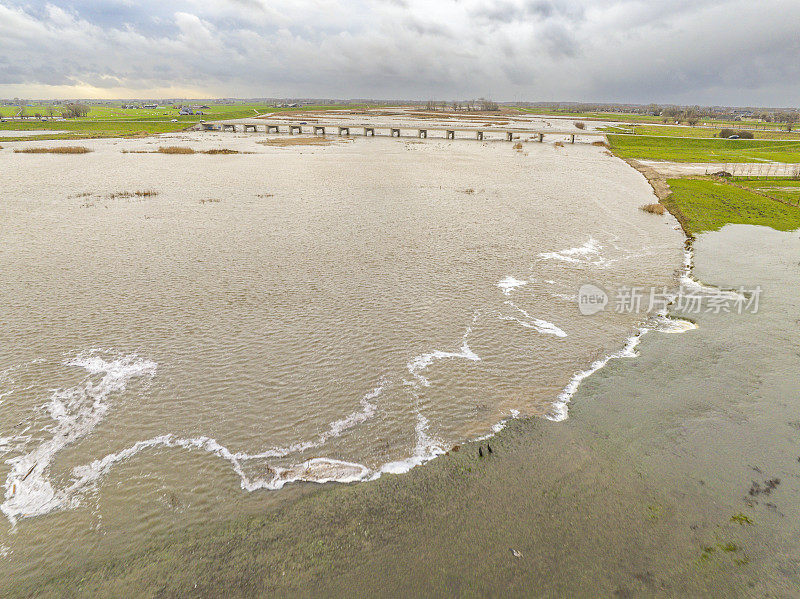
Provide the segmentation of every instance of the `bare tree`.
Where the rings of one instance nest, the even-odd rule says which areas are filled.
[[[64,118],[82,118],[87,116],[89,112],[89,107],[84,104],[75,103],[71,103],[66,105],[63,114]]]

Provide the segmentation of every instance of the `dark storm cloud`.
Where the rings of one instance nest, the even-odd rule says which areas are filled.
[[[800,3],[772,0],[755,3],[738,0],[438,0],[180,0],[169,2],[150,0],[59,0],[34,4],[26,0],[0,0],[0,96],[142,95],[190,93],[199,95],[372,97],[395,98],[460,98],[488,95],[501,99],[544,99],[745,104],[797,104],[800,69],[796,60],[800,47],[794,24],[800,21]]]

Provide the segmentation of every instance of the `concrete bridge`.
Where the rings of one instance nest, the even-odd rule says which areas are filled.
[[[264,121],[260,122],[224,122],[207,122],[200,125],[201,130],[212,131],[218,130],[235,132],[239,130],[245,132],[284,133],[292,135],[306,132],[315,135],[324,135],[334,132],[340,136],[350,136],[352,131],[364,136],[387,135],[393,137],[415,137],[427,140],[429,133],[437,133],[439,138],[451,140],[471,138],[481,141],[488,139],[512,141],[516,139],[533,138],[540,142],[544,141],[545,136],[566,137],[571,143],[575,143],[576,137],[587,138],[605,139],[605,133],[587,131],[486,127],[462,127],[452,126],[422,127],[418,125],[378,124],[325,124],[321,123]]]

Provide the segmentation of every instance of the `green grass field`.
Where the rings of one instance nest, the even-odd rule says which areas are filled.
[[[762,179],[740,178],[734,178],[733,182],[738,185],[794,205],[800,207],[800,180],[788,179],[784,178],[778,179]]]
[[[684,179],[668,179],[673,194],[664,203],[666,207],[672,211],[677,208],[684,218],[685,224],[693,234],[721,229],[725,224],[742,224],[767,226],[782,231],[792,231],[800,228],[800,208],[794,208],[723,182],[710,179]]]
[[[49,121],[41,121],[33,118],[9,121],[0,124],[0,141],[10,141],[44,139],[75,139],[101,137],[113,137],[139,135],[147,135],[180,131],[197,123],[201,120],[215,120],[250,117],[268,113],[345,108],[363,108],[363,106],[305,106],[298,108],[277,108],[267,105],[245,104],[208,104],[209,110],[203,110],[203,115],[179,116],[177,109],[170,108],[160,109],[123,109],[121,105],[109,106],[91,106],[86,118]],[[19,137],[4,135],[3,131],[42,131],[42,135]],[[1,107],[0,116],[6,117],[16,115],[19,108],[11,107]],[[26,107],[27,114],[32,115],[37,112],[47,115],[47,106]],[[47,133],[55,130],[68,132],[59,134]]]
[[[613,121],[616,122],[638,124],[663,124],[663,118],[659,116],[629,113],[609,112],[571,112],[560,110],[518,107],[519,111],[540,115],[565,118]],[[785,130],[785,124],[777,123],[766,123],[754,120],[731,121],[712,119],[703,119],[701,124],[717,128],[738,128],[757,129],[769,131]]]
[[[603,127],[602,131],[613,134],[631,134],[647,136],[706,138],[719,138],[720,129],[707,127],[640,125],[627,125],[625,126]],[[793,140],[800,141],[800,132],[771,131],[753,130],[754,139]]]
[[[659,137],[639,135],[621,135],[609,134],[608,139],[612,152],[623,158],[685,162],[713,162],[730,163],[751,162],[755,163],[764,162],[800,163],[800,141],[729,140],[725,139],[687,139],[671,137]]]

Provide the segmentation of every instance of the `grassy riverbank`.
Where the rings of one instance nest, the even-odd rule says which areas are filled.
[[[678,162],[695,162],[734,163],[767,162],[800,163],[800,141],[731,140],[725,139],[698,139],[675,137],[609,134],[608,139],[612,151],[620,157],[641,160],[658,160]]]
[[[609,127],[605,127],[600,130],[612,134],[625,134],[641,136],[692,138],[718,138],[721,131],[720,127],[660,125],[649,125],[628,124]],[[776,130],[750,130],[755,139],[778,140],[791,140],[800,141],[800,132],[791,132]],[[734,130],[741,127],[733,127]]]
[[[673,210],[676,206],[685,219],[692,234],[718,230],[727,224],[742,224],[768,226],[781,231],[790,231],[800,228],[800,208],[790,206],[775,200],[724,181],[711,178],[682,178],[666,180],[673,193],[663,202],[668,209]],[[762,186],[776,182],[754,181],[748,183]],[[783,182],[778,182],[779,186],[788,184]],[[768,185],[773,188],[777,185]]]
[[[177,109],[168,108],[156,109],[123,109],[119,106],[105,107],[91,107],[88,115],[84,118],[57,120],[41,120],[30,118],[23,120],[8,120],[0,124],[0,141],[15,141],[57,139],[79,139],[113,137],[129,137],[144,136],[181,131],[198,123],[202,120],[216,120],[252,117],[277,112],[292,112],[329,109],[364,108],[363,106],[309,106],[286,108],[277,108],[266,105],[237,104],[233,105],[212,105],[200,115],[179,115]],[[40,132],[40,134],[20,136],[13,135],[14,131]]]

